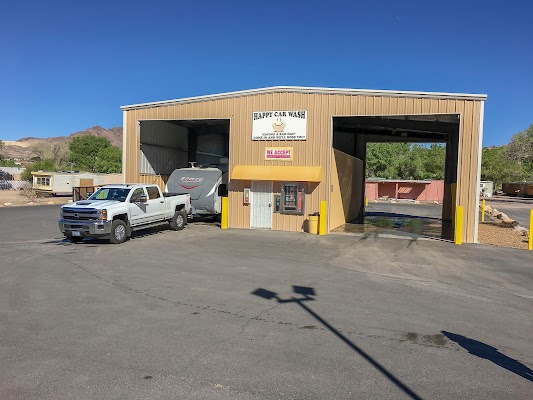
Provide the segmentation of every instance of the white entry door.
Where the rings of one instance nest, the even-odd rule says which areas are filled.
[[[251,228],[262,229],[272,229],[272,215],[273,209],[272,204],[273,200],[272,185],[272,181],[252,181],[251,190]]]

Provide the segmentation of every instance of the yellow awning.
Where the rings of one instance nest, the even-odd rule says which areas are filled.
[[[238,165],[233,168],[231,179],[250,180],[292,181],[299,181],[320,182],[322,177],[321,167],[291,166],[260,166]]]

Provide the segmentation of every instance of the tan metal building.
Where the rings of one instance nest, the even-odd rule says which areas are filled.
[[[326,201],[328,206],[327,232],[348,221],[362,219],[364,214],[364,183],[366,144],[370,142],[437,142],[446,144],[445,190],[442,220],[452,220],[455,205],[464,206],[463,241],[476,243],[477,235],[483,112],[486,95],[296,87],[273,87],[267,88],[132,105],[122,107],[124,128],[123,167],[125,182],[157,183],[164,189],[167,178],[175,168],[187,167],[189,162],[215,164],[222,158],[229,158],[229,228],[261,228],[279,230],[303,231],[308,214],[319,211],[320,201]]]

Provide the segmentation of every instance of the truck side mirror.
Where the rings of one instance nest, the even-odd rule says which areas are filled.
[[[144,194],[143,194],[136,196],[132,196],[130,200],[131,203],[146,203],[147,201],[147,196]]]
[[[227,186],[226,184],[220,184],[218,188],[218,196],[223,197],[227,196],[228,193]]]

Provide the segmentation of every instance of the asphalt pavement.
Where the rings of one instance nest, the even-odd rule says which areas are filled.
[[[533,387],[533,256],[531,252],[476,245],[457,246],[436,240],[386,239],[374,236],[330,235],[323,237],[299,233],[250,230],[221,230],[211,224],[190,224],[180,232],[158,229],[146,230],[120,246],[90,240],[76,245],[63,240],[57,228],[58,207],[0,208],[0,399],[162,399],[392,399],[407,398],[530,399]]]

